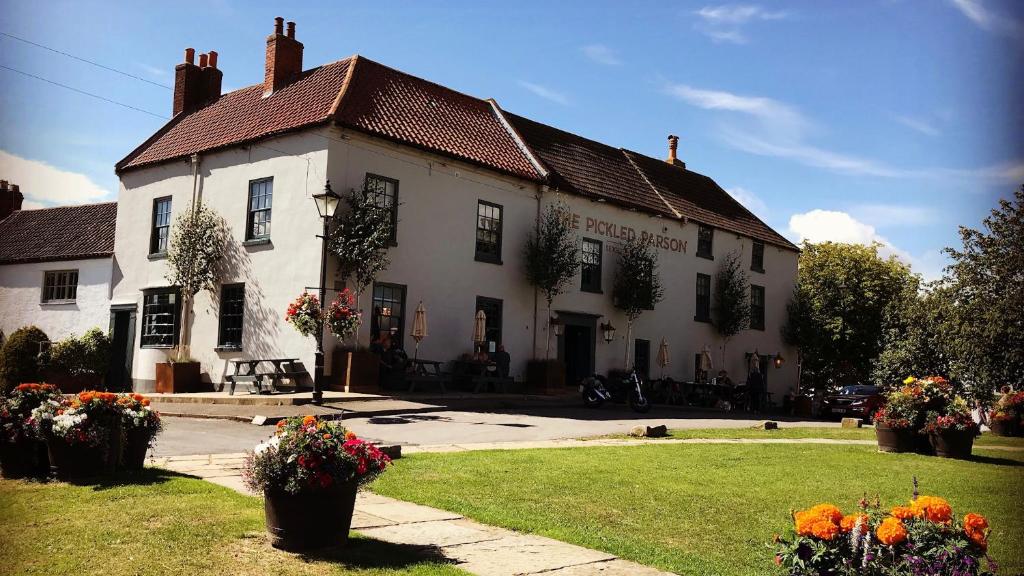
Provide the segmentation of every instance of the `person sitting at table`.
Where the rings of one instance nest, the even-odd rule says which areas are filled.
[[[495,357],[495,361],[497,368],[498,376],[502,378],[506,378],[509,376],[510,366],[510,355],[505,349],[504,345],[499,345]]]
[[[716,378],[714,384],[731,388],[735,385],[734,384],[729,377],[726,370],[720,370]]]

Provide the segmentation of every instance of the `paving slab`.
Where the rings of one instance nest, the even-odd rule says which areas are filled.
[[[446,547],[501,539],[507,532],[503,530],[492,528],[466,520],[439,520],[435,521],[396,524],[375,528],[363,529],[359,532],[366,536],[389,542],[408,545]]]
[[[393,522],[367,513],[359,509],[357,503],[357,509],[354,511],[351,525],[351,529],[356,530],[361,530],[369,528],[373,528],[391,525]]]
[[[379,503],[366,503],[364,499],[358,503],[359,509],[375,516],[397,523],[420,523],[434,521],[462,519],[461,515],[425,506],[397,500]]]
[[[489,576],[514,576],[552,571],[557,569],[616,559],[614,555],[569,544],[547,538],[530,535],[517,535],[507,531],[508,536],[499,539],[442,548],[445,556],[457,561],[459,567],[475,574],[485,574]]]
[[[661,571],[656,569],[619,559],[577,565],[558,569],[543,573],[547,576],[674,576],[670,573]]]

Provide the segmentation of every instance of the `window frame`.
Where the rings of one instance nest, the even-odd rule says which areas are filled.
[[[267,240],[271,239],[272,221],[273,189],[274,177],[267,177],[250,180],[248,184],[247,197],[246,229],[245,236],[245,241],[260,240]],[[270,188],[268,196],[269,200],[267,208],[253,209],[253,189],[254,185],[264,184],[269,182]],[[258,212],[266,212],[268,216],[264,223],[267,231],[263,234],[258,235],[254,233],[253,228],[255,221],[255,214]]]
[[[399,312],[398,327],[397,333],[392,331],[391,336],[393,342],[397,341],[400,348],[404,350],[404,341],[406,322],[407,286],[405,285],[385,282],[374,282],[371,294],[371,337],[374,341],[378,338],[380,330],[380,325],[377,312],[377,287],[386,288],[400,291],[401,305]],[[387,317],[395,317],[393,313]]]
[[[599,294],[603,293],[602,286],[603,262],[603,242],[592,238],[582,238],[581,245],[581,279],[580,290],[584,292],[596,293]],[[588,264],[585,259],[587,253],[584,247],[589,243],[597,246],[597,258],[598,260],[596,264]],[[587,280],[586,270],[588,266],[591,267],[591,277],[589,283]]]
[[[749,325],[750,329],[754,330],[765,331],[766,294],[765,287],[760,285],[750,284],[750,320]],[[754,297],[755,293],[760,293],[760,305],[757,304]]]
[[[58,270],[43,270],[43,282],[41,287],[40,300],[40,304],[68,304],[77,302],[77,291],[79,276],[79,269],[60,269]],[[58,289],[64,290],[63,296],[68,296],[67,292],[71,290],[71,297],[57,298],[53,297]],[[65,275],[65,284],[57,284],[58,275]],[[52,277],[55,281],[51,284],[48,282]],[[48,291],[52,292],[48,298]],[[73,275],[73,283],[70,279]]]
[[[245,283],[228,283],[221,286],[220,303],[218,314],[218,350],[242,350],[243,346],[244,331],[245,303]],[[229,301],[227,297],[227,291],[241,289],[241,298],[238,300],[232,300],[231,303],[240,302],[241,308],[237,314],[227,314],[225,306]],[[238,317],[238,324],[237,331],[238,333],[237,342],[228,342],[225,335],[227,329],[234,330],[234,328],[226,328],[225,323],[225,319]]]
[[[379,207],[389,211],[391,216],[391,225],[389,241],[392,246],[397,246],[398,209],[399,203],[399,180],[373,173],[367,172],[364,178],[364,190],[370,192],[369,183],[371,178],[377,180],[392,184],[394,192],[392,200],[392,205],[389,207]],[[375,196],[378,193],[374,192]]]
[[[483,309],[486,315],[485,332],[485,336],[489,338],[484,343],[488,343],[492,341],[489,337],[494,330],[498,336],[493,341],[495,344],[494,351],[487,349],[487,354],[493,354],[503,342],[503,321],[504,317],[503,300],[496,298],[481,296],[476,296],[475,304],[474,317],[476,312]],[[492,326],[493,316],[484,306],[496,307],[498,311],[496,325]]]
[[[478,198],[477,209],[474,219],[475,236],[474,241],[475,261],[500,265],[502,264],[503,223],[504,221],[504,210],[502,205],[484,200]],[[498,216],[497,220],[498,224],[496,233],[497,237],[495,244],[495,253],[483,252],[479,251],[479,234],[482,229],[480,225],[481,214],[480,213],[481,207],[497,208],[498,212]]]
[[[158,197],[153,199],[151,214],[151,232],[148,255],[166,255],[170,239],[170,231],[173,215],[173,195]],[[159,206],[166,201],[168,206],[167,215],[167,223],[158,225],[157,220]],[[160,250],[160,230],[166,230],[166,235],[164,238],[164,246]]]
[[[695,253],[697,257],[705,258],[713,261],[714,228],[715,227],[698,223],[698,236],[697,249]],[[703,245],[705,233],[707,237],[706,240],[707,245],[706,250],[703,249]]]
[[[752,244],[751,255],[751,263],[750,270],[760,273],[765,273],[764,262],[765,243],[762,241],[754,240]],[[759,252],[759,259],[757,256]]]
[[[143,291],[143,298],[140,322],[140,348],[147,349],[169,349],[178,345],[180,333],[181,303],[180,290],[174,287],[159,288],[147,289]],[[173,305],[172,318],[171,327],[172,325],[171,342],[168,344],[164,343],[156,344],[146,344],[147,335],[145,332],[147,327],[147,317],[151,315],[146,307],[151,305],[147,303],[147,298],[151,296],[159,296],[162,295],[174,295],[174,303],[164,305]],[[152,304],[156,306],[161,304]]]
[[[694,320],[700,322],[711,323],[711,275],[698,272],[696,277],[695,286],[695,311]],[[702,301],[701,282],[706,279],[707,291],[703,296],[707,299]]]

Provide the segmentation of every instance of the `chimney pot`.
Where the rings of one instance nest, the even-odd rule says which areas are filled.
[[[185,48],[185,62],[189,64],[194,64],[194,58],[195,50],[192,48]]]
[[[206,53],[202,53],[199,57],[199,67],[202,68],[206,68],[208,65],[208,56]]]
[[[275,17],[275,34],[279,35],[283,34],[283,25],[284,19],[281,17]]]
[[[213,68],[217,68],[217,63],[218,53],[215,51],[210,51],[208,54],[208,61],[209,67]]]
[[[669,156],[667,160],[667,163],[685,168],[685,163],[677,158],[678,139],[679,140],[678,136],[669,134],[668,138],[669,146]]]
[[[291,21],[290,21],[288,22],[287,23],[287,34],[286,32],[287,37],[295,39],[295,22]]]

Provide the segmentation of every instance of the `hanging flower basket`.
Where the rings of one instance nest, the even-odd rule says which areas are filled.
[[[332,333],[339,341],[343,342],[354,336],[361,323],[361,315],[356,309],[355,297],[351,291],[347,288],[337,294],[337,299],[329,306],[326,316],[326,321]]]
[[[288,306],[285,317],[286,321],[292,324],[299,333],[306,337],[315,336],[323,324],[323,311],[318,297],[307,292],[303,292],[299,297]]]

